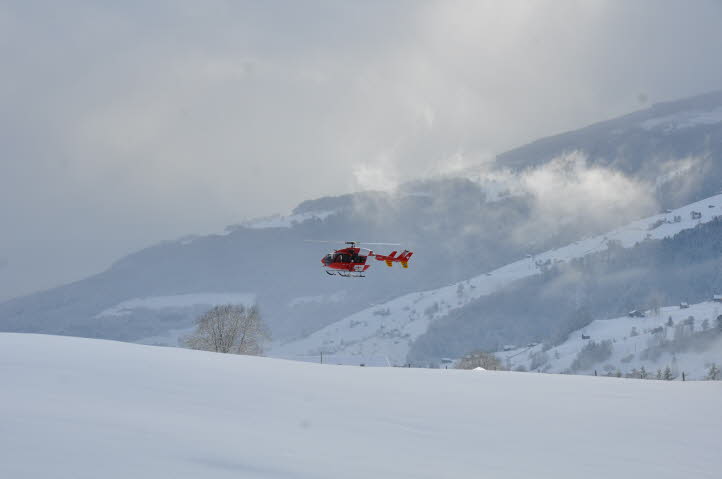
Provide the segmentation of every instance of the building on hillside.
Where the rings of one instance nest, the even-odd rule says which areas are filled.
[[[681,310],[682,309],[686,309],[689,308],[689,304],[686,302],[681,302],[679,306]]]
[[[640,317],[645,317],[645,313],[643,311],[637,310],[633,310],[628,313],[628,316],[633,318],[635,317],[642,318]]]
[[[716,294],[714,295],[713,296],[713,300],[714,302],[718,302],[722,303],[722,294]]]
[[[702,219],[701,218],[703,213],[695,211],[691,211],[690,215],[692,220]]]

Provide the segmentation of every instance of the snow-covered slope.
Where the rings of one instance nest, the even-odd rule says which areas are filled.
[[[488,295],[517,280],[539,274],[543,265],[566,261],[605,250],[612,241],[623,247],[630,247],[639,242],[649,239],[659,239],[672,236],[681,231],[711,220],[722,213],[722,193],[665,213],[641,219],[603,235],[587,238],[566,246],[520,260],[484,274],[439,289],[408,294],[353,314],[302,339],[289,343],[273,345],[271,356],[297,359],[316,358],[322,351],[330,361],[346,364],[375,363],[385,362],[394,365],[404,365],[411,343],[427,331],[431,323],[443,317],[453,310],[463,306],[483,296]]]
[[[722,312],[722,303],[709,301],[692,305],[663,307],[658,312],[646,311],[644,317],[622,317],[595,321],[570,335],[564,343],[545,351],[542,345],[516,349],[495,353],[509,369],[519,368],[555,372],[573,372],[581,374],[593,374],[595,369],[600,374],[618,374],[629,375],[643,367],[652,376],[659,370],[669,366],[674,376],[680,378],[683,371],[687,379],[704,379],[713,363],[722,368],[722,336],[717,331],[720,325],[717,319]],[[583,348],[591,341],[598,343],[609,341],[609,355],[602,360],[585,364],[578,370],[570,371]]]
[[[722,122],[722,107],[718,107],[710,110],[693,110],[680,112],[643,121],[640,126],[646,130],[659,129],[667,132],[679,129],[691,128],[698,125],[709,125]]]
[[[649,477],[660,478],[715,478],[722,468],[718,442],[722,419],[718,412],[722,396],[722,383],[648,381],[523,373],[330,366],[66,337],[2,333],[0,337],[2,433],[0,437],[0,477],[107,478],[342,478],[539,477],[570,478]]]
[[[124,301],[99,313],[96,317],[111,316],[122,316],[130,314],[137,309],[166,310],[184,309],[190,307],[201,305],[202,306],[212,306],[222,304],[240,304],[249,305],[254,303],[255,299],[254,294],[238,293],[195,293],[190,294],[136,298]]]

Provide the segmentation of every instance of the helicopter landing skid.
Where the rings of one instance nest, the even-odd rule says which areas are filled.
[[[349,272],[335,271],[331,271],[325,270],[326,273],[333,276],[336,275],[344,277],[348,277],[357,278],[364,277],[366,276],[362,273]]]

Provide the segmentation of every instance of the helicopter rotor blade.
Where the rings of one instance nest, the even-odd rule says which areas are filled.
[[[356,244],[371,245],[378,245],[395,246],[399,246],[402,244],[398,243],[393,243],[373,242],[359,242]]]
[[[372,242],[352,241],[340,241],[322,240],[306,239],[305,242],[322,243],[344,244],[365,245],[374,245],[395,246],[399,246],[402,244],[398,243]]]

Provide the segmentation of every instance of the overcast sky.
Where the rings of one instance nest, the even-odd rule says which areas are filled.
[[[525,142],[615,116],[662,101],[722,88],[722,2],[716,1],[422,1],[125,1],[19,1],[0,1],[0,300],[99,272],[122,255],[158,241],[190,234],[221,231],[224,226],[247,218],[287,212],[304,199],[371,188],[389,188],[401,181],[483,160]]]

